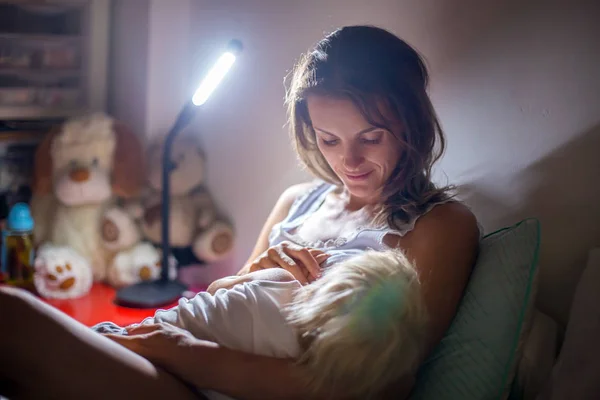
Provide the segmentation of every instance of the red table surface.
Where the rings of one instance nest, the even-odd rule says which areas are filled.
[[[79,298],[62,300],[41,298],[43,301],[68,315],[87,326],[92,326],[98,323],[106,321],[111,321],[120,326],[125,326],[142,321],[146,317],[153,316],[157,309],[167,309],[177,305],[177,302],[157,308],[147,309],[138,309],[123,307],[114,303],[116,292],[114,288],[102,283],[94,283],[87,294]],[[195,293],[206,290],[206,286],[200,285],[194,287],[190,287],[186,295],[191,298]]]
[[[111,321],[118,325],[123,326],[139,322],[145,318],[154,315],[157,309],[136,309],[119,306],[114,303],[115,295],[115,289],[107,285],[99,283],[94,283],[89,293],[79,298],[62,300],[52,299],[42,299],[47,303],[58,309],[87,326],[92,326],[100,322]],[[174,304],[161,307],[160,308],[169,308],[177,304],[176,301]]]
[[[118,325],[123,326],[139,322],[145,318],[154,315],[157,309],[136,309],[119,306],[114,303],[115,295],[115,289],[107,285],[99,283],[94,283],[89,293],[79,298],[62,300],[52,299],[42,299],[47,303],[60,310],[87,326],[92,326],[100,322],[111,321]],[[175,303],[161,307],[163,309],[169,308],[177,304]]]

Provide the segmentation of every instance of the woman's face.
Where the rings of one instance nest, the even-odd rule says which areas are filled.
[[[329,165],[346,187],[350,195],[367,203],[377,202],[380,198],[381,191],[398,162],[400,156],[398,140],[390,131],[372,126],[363,116],[360,111],[350,99],[312,95],[307,98],[308,110],[317,139],[318,147]]]

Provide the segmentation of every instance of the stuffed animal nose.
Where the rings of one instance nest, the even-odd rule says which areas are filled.
[[[140,278],[143,280],[149,280],[152,276],[150,268],[148,266],[144,266],[140,269],[139,274]]]
[[[75,279],[74,277],[70,277],[70,278],[64,280],[59,286],[60,289],[63,290],[67,290],[71,288],[75,283]]]
[[[75,182],[84,182],[88,180],[90,176],[90,173],[88,169],[84,168],[78,168],[73,170],[72,170],[69,175],[71,180]]]

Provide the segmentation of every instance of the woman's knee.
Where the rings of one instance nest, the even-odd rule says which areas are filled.
[[[19,320],[18,315],[21,314],[25,302],[22,295],[18,289],[7,287],[0,287],[0,320],[3,327],[0,331],[0,351],[6,356],[6,351],[10,350],[13,345],[16,331],[20,331],[19,326]]]
[[[16,300],[18,293],[18,289],[13,288],[6,286],[0,286],[0,312],[4,312],[6,310],[10,309],[12,305],[16,302]]]
[[[0,289],[0,320],[5,324],[11,323],[11,324],[15,323],[23,317],[24,313],[31,309],[32,305],[35,303],[36,299],[32,294],[24,290],[12,287],[2,286]]]

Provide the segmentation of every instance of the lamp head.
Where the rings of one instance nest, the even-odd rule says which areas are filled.
[[[192,103],[196,106],[200,106],[204,104],[228,72],[234,63],[238,54],[242,51],[243,47],[239,40],[231,40],[225,51],[205,77],[192,97]]]

